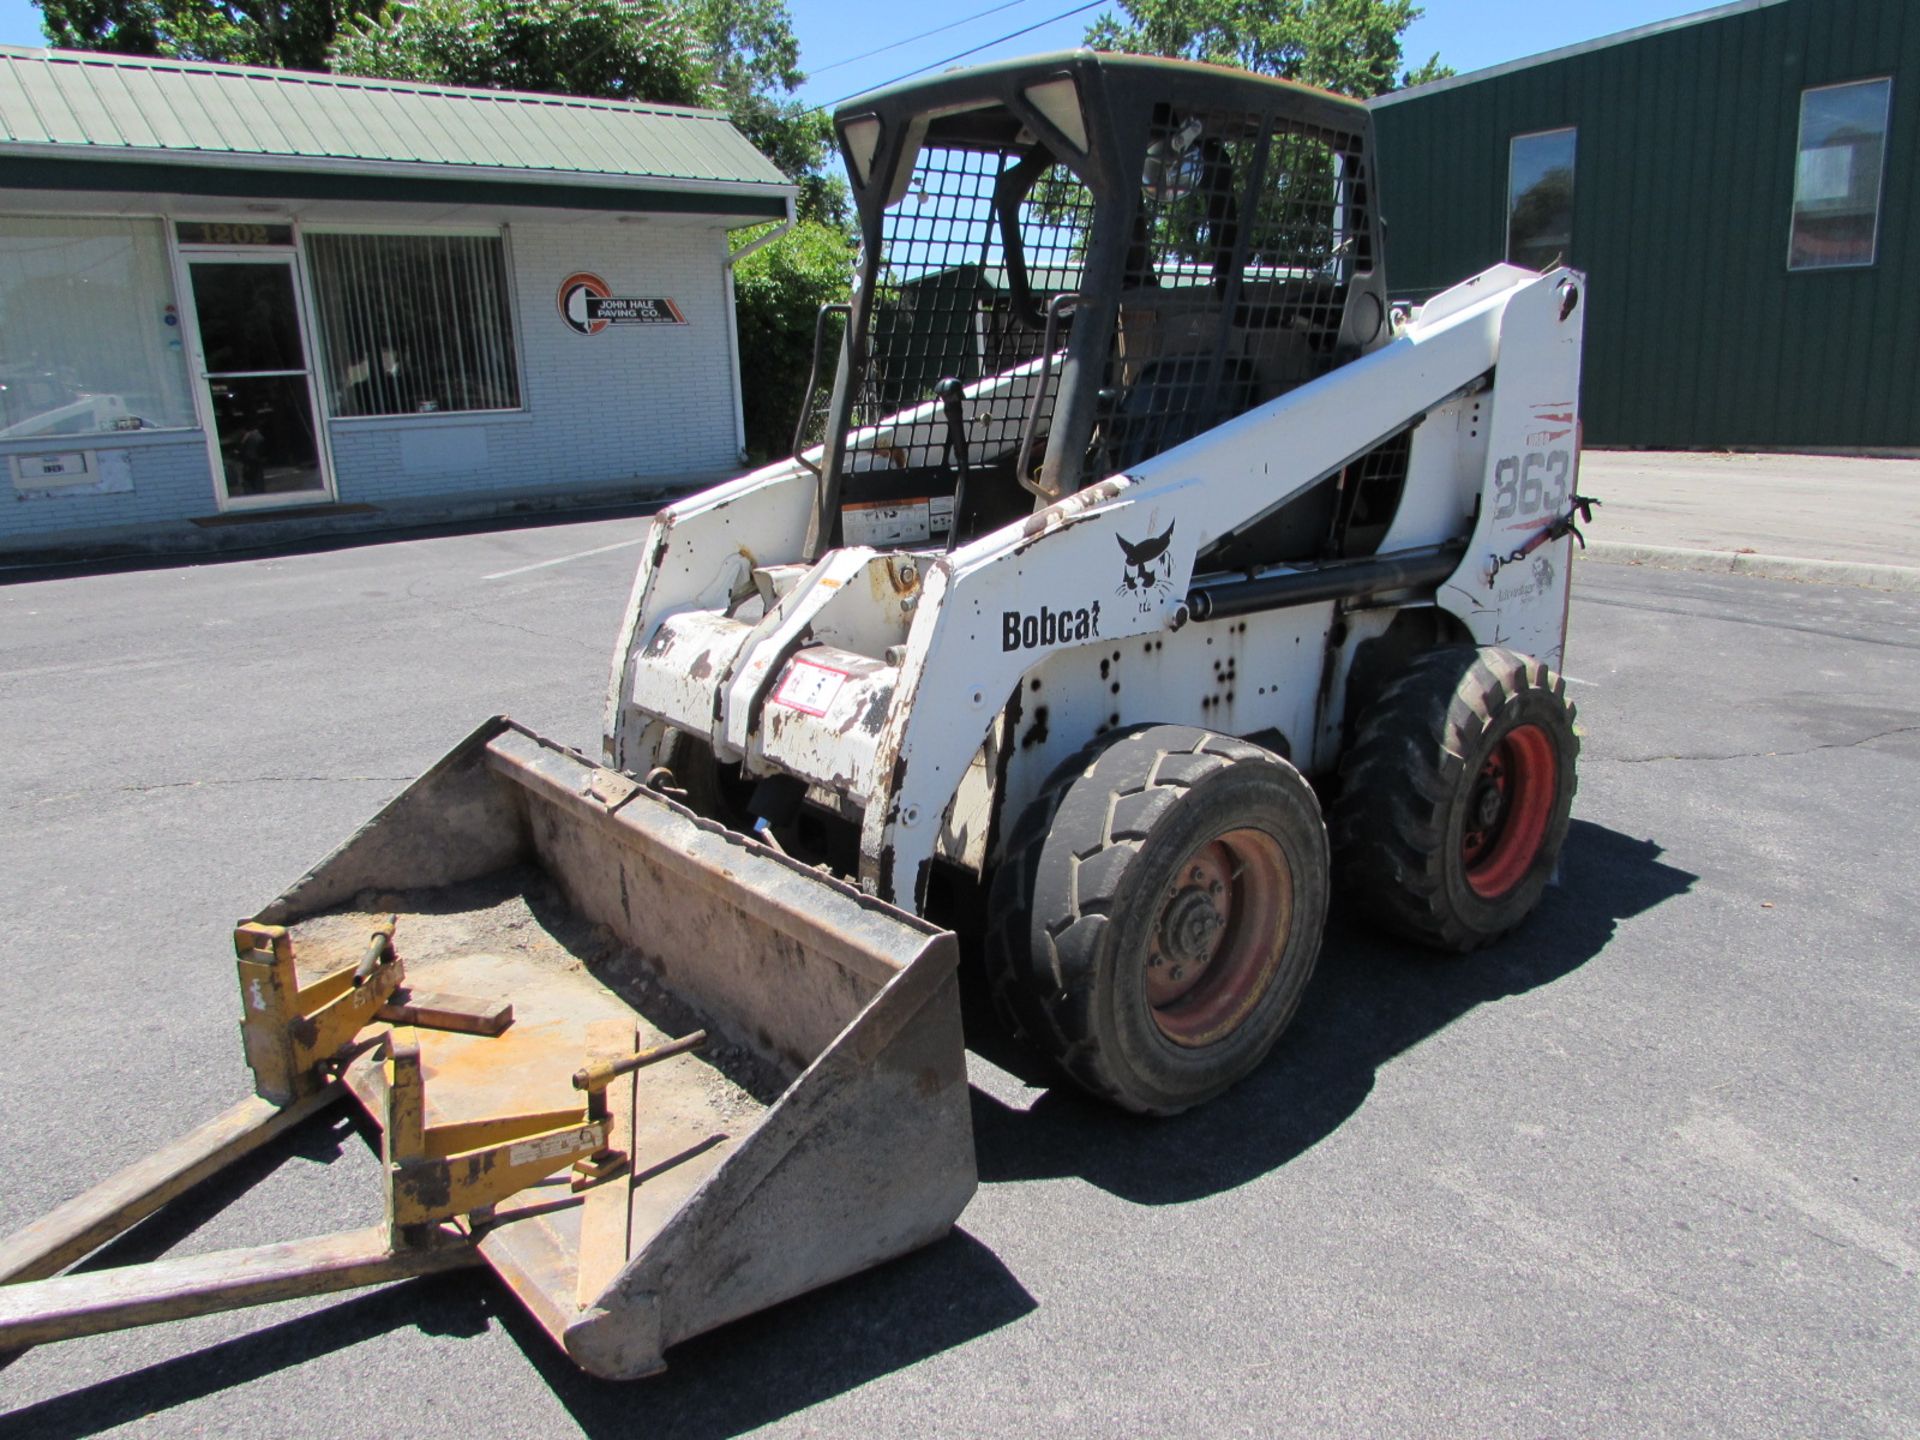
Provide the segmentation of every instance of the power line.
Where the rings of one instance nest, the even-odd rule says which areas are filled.
[[[867,59],[970,23],[985,17],[1024,4],[1027,0],[1004,0],[1004,2],[941,26],[826,65],[812,68],[809,72],[809,78]]]
[[[1109,4],[1111,0],[1086,0],[1086,2],[1042,20],[968,48],[947,57],[914,68],[877,85],[870,85],[814,109],[828,110],[871,90],[884,88],[927,71],[941,67],[1077,14]]]

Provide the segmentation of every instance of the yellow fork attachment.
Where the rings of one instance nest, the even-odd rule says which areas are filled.
[[[510,1006],[442,995],[397,997],[403,976],[391,917],[373,928],[364,958],[300,988],[291,940],[284,927],[247,923],[235,929],[247,1051],[261,1093],[35,1222],[0,1246],[0,1364],[32,1346],[94,1333],[388,1282],[479,1263],[473,1240],[500,1202],[571,1163],[577,1192],[631,1171],[632,1086],[612,1111],[607,1090],[642,1067],[700,1047],[705,1031],[634,1054],[631,1024],[594,1036],[596,1047],[572,1079],[584,1102],[568,1109],[430,1126],[415,1023],[471,1034],[498,1035],[512,1019]],[[387,1223],[384,1227],[74,1275],[59,1273],[222,1168],[341,1098],[345,1088],[330,1073],[369,1022],[388,1020],[384,1176]],[[625,1230],[606,1240],[596,1274],[605,1279],[625,1256]],[[588,1202],[600,1214],[626,1214],[624,1189],[612,1205]]]
[[[587,1093],[581,1107],[430,1126],[426,1120],[426,1096],[418,1040],[410,1026],[390,1031],[384,1077],[386,1082],[385,1145],[388,1221],[397,1247],[419,1228],[465,1215],[484,1225],[498,1204],[566,1165],[574,1169],[573,1191],[626,1172],[631,1164],[631,1142],[612,1144],[607,1087],[643,1067],[700,1048],[707,1038],[704,1030],[643,1051],[594,1060],[573,1074],[573,1088]],[[626,1024],[623,1049],[631,1049],[633,1028]]]

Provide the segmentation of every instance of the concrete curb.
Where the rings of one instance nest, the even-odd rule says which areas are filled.
[[[1764,555],[1755,553],[1657,546],[1590,540],[1583,556],[1603,563],[1637,565],[1664,569],[1740,575],[1901,591],[1920,591],[1920,567]]]

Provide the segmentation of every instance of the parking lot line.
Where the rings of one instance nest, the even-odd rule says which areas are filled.
[[[642,535],[631,539],[573,553],[483,576],[484,580],[492,581],[511,577],[632,546],[642,543],[646,537]]]

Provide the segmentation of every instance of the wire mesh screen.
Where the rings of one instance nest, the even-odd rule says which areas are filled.
[[[1087,186],[1043,150],[994,150],[928,146],[918,156],[907,192],[884,214],[880,257],[867,310],[866,360],[855,396],[853,425],[871,425],[933,399],[936,383],[951,376],[965,383],[973,464],[991,462],[1014,449],[1038,382],[1038,367],[1022,375],[1009,375],[1041,355],[1048,306],[1055,296],[1080,289],[1093,206]],[[910,424],[896,426],[890,445],[923,465],[945,453],[945,417],[936,406]],[[1055,350],[1065,346],[1071,320],[1063,316],[1056,330]]]
[[[1239,113],[1177,113],[1163,106],[1156,116],[1143,174],[1141,207],[1127,264],[1093,470],[1124,470],[1331,369],[1335,359],[1358,238],[1366,233],[1357,147],[1349,138],[1300,127],[1274,127],[1263,115]]]

